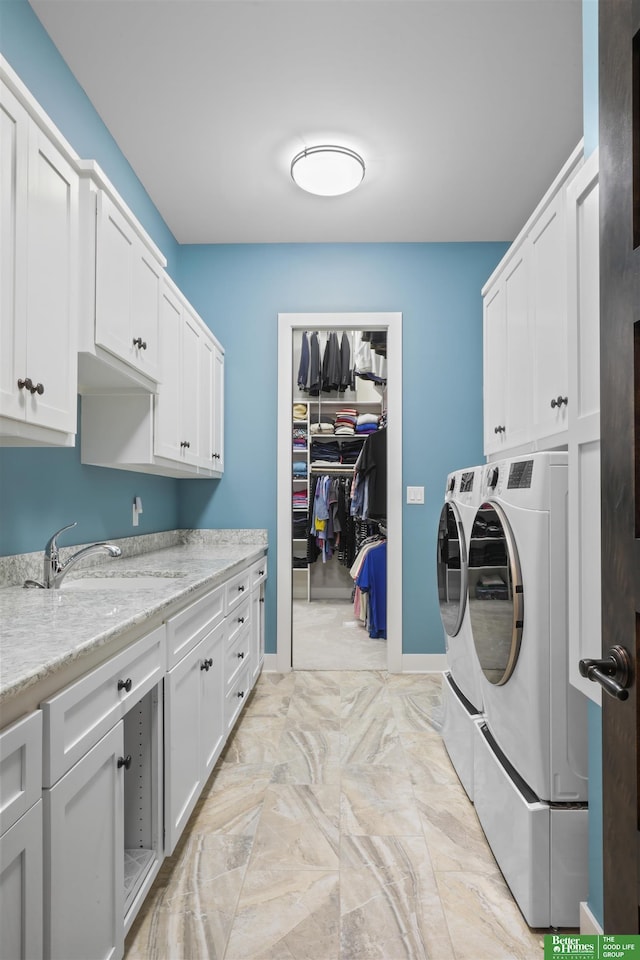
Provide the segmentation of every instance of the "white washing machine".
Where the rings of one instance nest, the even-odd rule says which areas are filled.
[[[577,926],[580,900],[587,898],[587,700],[569,684],[567,626],[567,453],[544,452],[489,464],[484,468],[480,501],[469,539],[468,606],[473,640],[480,666],[484,720],[476,724],[474,758],[474,801],[479,819],[498,862],[526,918],[531,926]]]
[[[474,721],[481,713],[480,669],[472,640],[467,601],[468,561],[468,543],[479,500],[482,466],[455,471],[447,477],[444,503],[439,520],[437,544],[437,575],[440,612],[445,636],[448,670],[445,674],[443,686],[443,719],[442,734],[445,745],[459,778],[469,797],[473,800],[473,763]]]

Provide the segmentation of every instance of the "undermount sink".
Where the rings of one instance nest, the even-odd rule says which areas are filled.
[[[155,588],[169,580],[176,580],[185,574],[165,574],[156,576],[134,575],[95,577],[88,577],[72,580],[65,580],[59,589],[65,592],[96,592],[125,591],[134,592],[138,589],[146,589]]]

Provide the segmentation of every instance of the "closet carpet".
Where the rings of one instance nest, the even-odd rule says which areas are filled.
[[[439,735],[441,674],[395,676],[376,671],[296,672],[262,675],[190,820],[174,856],[166,861],[126,941],[125,960],[425,960],[542,960],[542,933],[528,929],[495,863],[471,805],[457,779]]]
[[[292,661],[295,670],[387,670],[387,640],[370,638],[366,629],[354,616],[352,602],[348,600],[321,600],[309,602],[305,600],[294,600],[292,604]]]

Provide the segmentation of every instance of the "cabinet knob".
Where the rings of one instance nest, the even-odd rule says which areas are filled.
[[[259,601],[260,603],[264,603],[265,602],[265,598],[264,597],[260,597]]]
[[[27,377],[23,379],[18,379],[17,384],[19,389],[23,389],[25,388],[33,392],[33,383],[31,379]]]
[[[506,432],[506,427],[503,425],[499,425],[494,428],[494,434],[498,434]]]
[[[243,652],[239,652],[237,655],[238,659],[244,659],[245,655],[245,653]]]
[[[147,345],[146,341],[143,341],[141,337],[138,337],[133,339],[133,345],[139,347],[137,348],[145,350],[147,349]]]
[[[237,696],[239,698],[243,698],[245,694],[244,695],[244,691],[238,691]]]
[[[31,388],[31,393],[36,393],[41,396],[44,392],[44,388],[43,384],[39,382],[35,385],[37,386]]]
[[[211,454],[212,459],[215,459],[219,460],[220,458],[220,454],[216,452],[215,452]]]
[[[127,693],[131,690],[132,686],[132,678],[128,678],[125,680],[120,679],[118,682],[117,688],[119,691],[124,689]]]
[[[120,757],[117,762],[117,767],[119,768],[123,767],[127,770],[130,768],[132,761],[131,755],[127,755],[126,757]]]
[[[208,671],[213,665],[213,658],[209,658],[204,660],[201,664],[201,670],[203,670]]]
[[[245,621],[245,617],[239,617],[238,619],[238,623],[243,624]]]
[[[190,442],[188,441],[181,441],[179,445],[183,448],[190,448]]]
[[[568,405],[568,397],[562,397],[560,394],[557,398],[553,398],[550,403],[551,408],[554,409],[563,405]]]
[[[240,585],[238,588],[239,593],[240,592],[244,592],[245,591],[245,587],[244,585]]]

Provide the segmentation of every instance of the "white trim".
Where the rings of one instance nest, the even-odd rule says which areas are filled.
[[[277,654],[265,654],[263,664],[263,672],[272,673],[278,672]]]
[[[402,657],[402,673],[420,673],[443,672],[448,669],[447,654],[404,654]]]
[[[393,673],[401,673],[403,668],[402,643],[402,313],[371,313],[282,313],[278,315],[278,429],[277,452],[277,666],[278,672],[288,672],[291,668],[291,584],[292,550],[290,523],[291,503],[290,477],[291,441],[291,415],[293,399],[292,357],[293,353],[293,330],[346,329],[387,330],[387,371],[388,375],[387,408],[389,419],[387,458],[388,535],[387,670]]]
[[[580,914],[579,925],[580,935],[604,935],[603,929],[600,925],[586,902],[581,901],[579,905]]]

